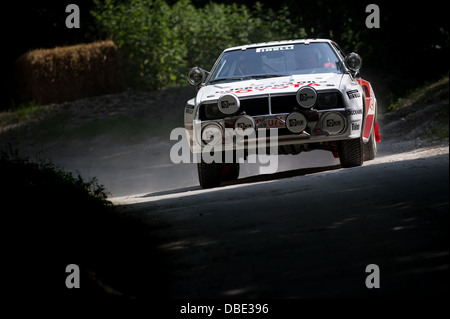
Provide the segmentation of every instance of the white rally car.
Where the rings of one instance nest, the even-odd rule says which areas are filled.
[[[307,39],[255,44],[229,48],[223,51],[209,73],[198,67],[191,69],[188,76],[189,83],[198,87],[197,96],[187,102],[185,110],[185,126],[192,151],[197,157],[199,180],[202,188],[219,187],[222,181],[237,179],[239,175],[239,163],[262,150],[276,149],[276,154],[295,154],[316,149],[331,151],[335,157],[339,157],[342,167],[362,166],[364,160],[372,160],[376,154],[376,143],[380,141],[377,122],[377,102],[370,83],[357,76],[361,65],[361,58],[355,52],[345,55],[335,42],[325,39]],[[230,151],[234,156],[225,156]]]

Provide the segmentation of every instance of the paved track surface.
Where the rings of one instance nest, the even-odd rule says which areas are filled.
[[[401,153],[383,152],[373,161],[367,162],[361,167],[343,170],[334,162],[327,166],[315,168],[302,168],[261,176],[248,176],[221,188],[202,190],[197,185],[115,198],[115,202],[151,226],[153,232],[161,241],[159,248],[166,258],[164,262],[170,278],[170,295],[176,298],[301,298],[386,297],[390,298],[431,297],[448,294],[449,164],[448,146],[429,149],[422,149]],[[365,282],[368,275],[365,267],[370,264],[377,264],[380,270],[380,288],[367,289]]]

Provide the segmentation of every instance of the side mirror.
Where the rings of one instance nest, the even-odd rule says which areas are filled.
[[[189,83],[194,86],[198,86],[205,82],[206,76],[206,71],[198,67],[195,67],[190,70],[190,71],[187,78]]]
[[[357,53],[353,52],[346,56],[344,61],[347,68],[351,70],[355,74],[358,72],[361,67],[362,63],[362,59]]]

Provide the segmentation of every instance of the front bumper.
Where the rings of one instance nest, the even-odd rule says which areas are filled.
[[[297,117],[289,113],[270,114],[255,116],[250,116],[243,114],[222,119],[202,121],[197,120],[191,125],[186,125],[189,135],[192,153],[201,153],[206,146],[222,146],[224,150],[239,149],[246,149],[254,143],[258,145],[279,146],[314,143],[332,142],[360,137],[363,124],[362,109],[350,109],[340,108],[327,110],[310,110],[301,113],[300,119],[305,120],[299,131],[297,126],[291,126],[298,123]]]

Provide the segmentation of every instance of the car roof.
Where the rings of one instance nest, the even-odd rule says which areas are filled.
[[[256,43],[252,44],[233,47],[228,48],[224,50],[224,52],[231,51],[239,50],[243,50],[251,48],[258,48],[263,47],[278,46],[296,44],[305,43],[322,42],[326,42],[333,43],[334,41],[327,39],[297,39],[295,40],[274,41],[270,42]]]

